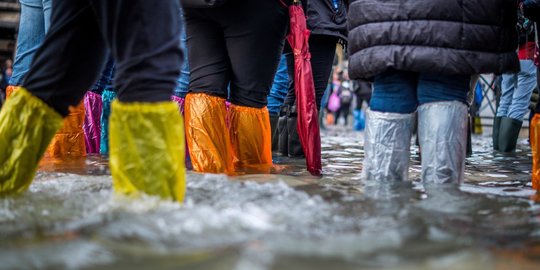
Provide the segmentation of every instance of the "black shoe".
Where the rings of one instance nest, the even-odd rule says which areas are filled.
[[[498,146],[500,151],[509,153],[510,152],[515,152],[518,138],[520,133],[523,122],[512,118],[502,117],[500,121],[500,128],[498,136]]]

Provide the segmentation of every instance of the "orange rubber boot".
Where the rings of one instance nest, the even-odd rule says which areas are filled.
[[[194,171],[205,173],[222,173],[233,174],[234,170],[232,160],[232,152],[227,125],[225,119],[227,112],[225,99],[200,93],[191,93],[186,96],[185,105],[185,124],[188,147]]]
[[[268,111],[266,107],[261,109],[235,105],[231,105],[228,115],[230,125],[229,132],[234,155],[234,166],[237,173],[246,173],[250,174],[259,173],[265,174],[269,173],[272,166],[271,141],[271,129]]]

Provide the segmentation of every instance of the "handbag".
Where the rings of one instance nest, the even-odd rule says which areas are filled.
[[[340,109],[341,105],[341,101],[337,93],[338,92],[333,92],[330,96],[327,108],[332,112],[336,112]]]
[[[228,1],[226,0],[180,0],[180,2],[183,8],[212,8],[219,7],[223,5]]]

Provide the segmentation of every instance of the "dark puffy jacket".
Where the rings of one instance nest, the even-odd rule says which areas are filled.
[[[314,35],[329,35],[338,37],[344,41],[347,41],[347,8],[349,0],[339,0],[338,10],[334,9],[333,0],[304,0],[303,4],[306,11],[308,27]]]
[[[520,69],[516,52],[518,39],[516,30],[517,12],[517,0],[353,0],[350,5],[348,21],[349,27],[350,71],[351,78],[370,78],[383,72],[390,68],[407,71],[449,74],[471,74],[516,72]]]

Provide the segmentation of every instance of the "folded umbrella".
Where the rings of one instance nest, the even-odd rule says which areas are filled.
[[[297,104],[298,118],[297,129],[306,158],[307,168],[311,175],[320,176],[322,172],[321,157],[321,147],[320,132],[318,118],[318,109],[316,104],[315,91],[308,41],[309,40],[310,32],[307,28],[305,13],[299,0],[294,0],[289,8],[290,20],[290,31],[287,38],[294,54],[295,62],[294,81],[295,79],[295,89]]]

